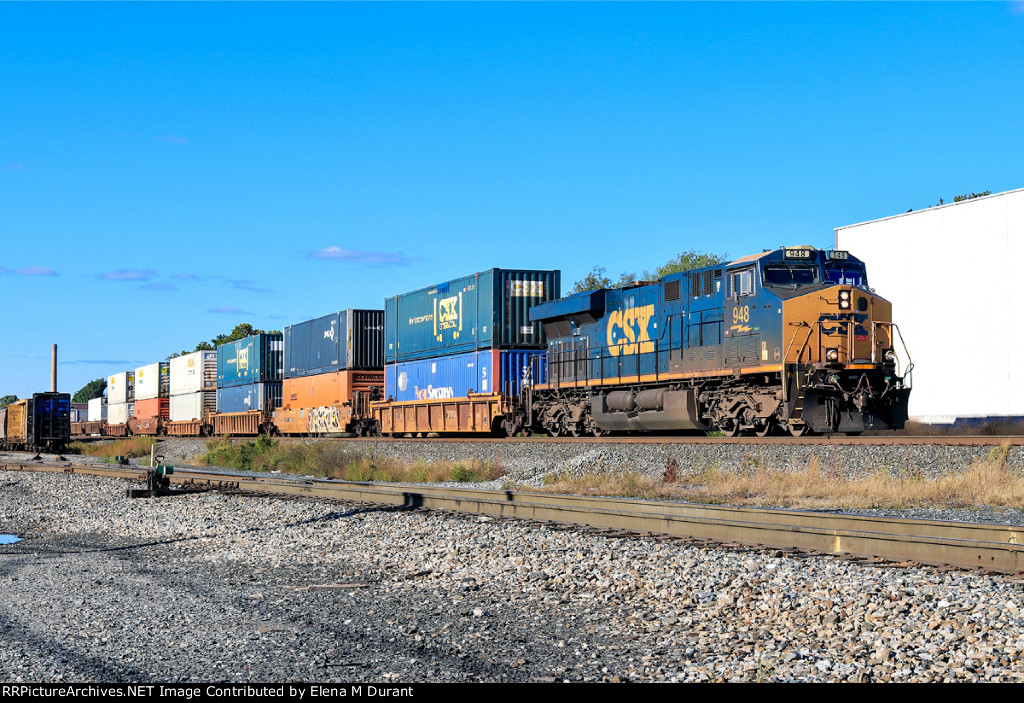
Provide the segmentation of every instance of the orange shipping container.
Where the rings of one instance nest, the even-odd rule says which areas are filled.
[[[354,394],[358,392],[368,393],[372,387],[384,387],[384,371],[355,371],[348,370],[282,380],[282,409],[319,408],[352,402]]]
[[[156,398],[143,400],[136,400],[135,405],[134,416],[137,418],[158,418],[169,419],[169,398],[165,397]]]

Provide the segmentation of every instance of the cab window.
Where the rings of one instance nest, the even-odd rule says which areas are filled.
[[[861,287],[867,287],[866,274],[863,265],[858,264],[845,263],[843,264],[825,265],[825,275],[828,282],[833,284],[846,285],[851,285]]]
[[[732,295],[738,297],[752,295],[754,291],[754,286],[753,269],[748,269],[736,272],[730,274]]]
[[[764,270],[764,282],[766,286],[791,286],[812,285],[818,283],[819,273],[817,267],[779,264],[766,266]]]

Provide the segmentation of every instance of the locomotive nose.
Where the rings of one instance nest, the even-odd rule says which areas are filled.
[[[787,362],[850,366],[893,363],[891,328],[891,304],[863,289],[848,285],[837,285],[785,301],[783,308],[790,351],[787,355]]]

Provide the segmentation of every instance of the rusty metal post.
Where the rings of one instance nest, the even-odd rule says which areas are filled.
[[[51,370],[51,392],[57,393],[57,345],[53,343],[52,347]]]

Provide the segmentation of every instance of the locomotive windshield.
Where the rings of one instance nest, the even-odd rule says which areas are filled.
[[[824,269],[827,282],[835,284],[850,285],[861,287],[867,287],[866,273],[863,264],[851,262],[837,262],[835,263],[826,263]]]
[[[819,270],[817,266],[773,264],[764,268],[764,285],[769,286],[775,286],[792,287],[815,284],[819,282]]]

